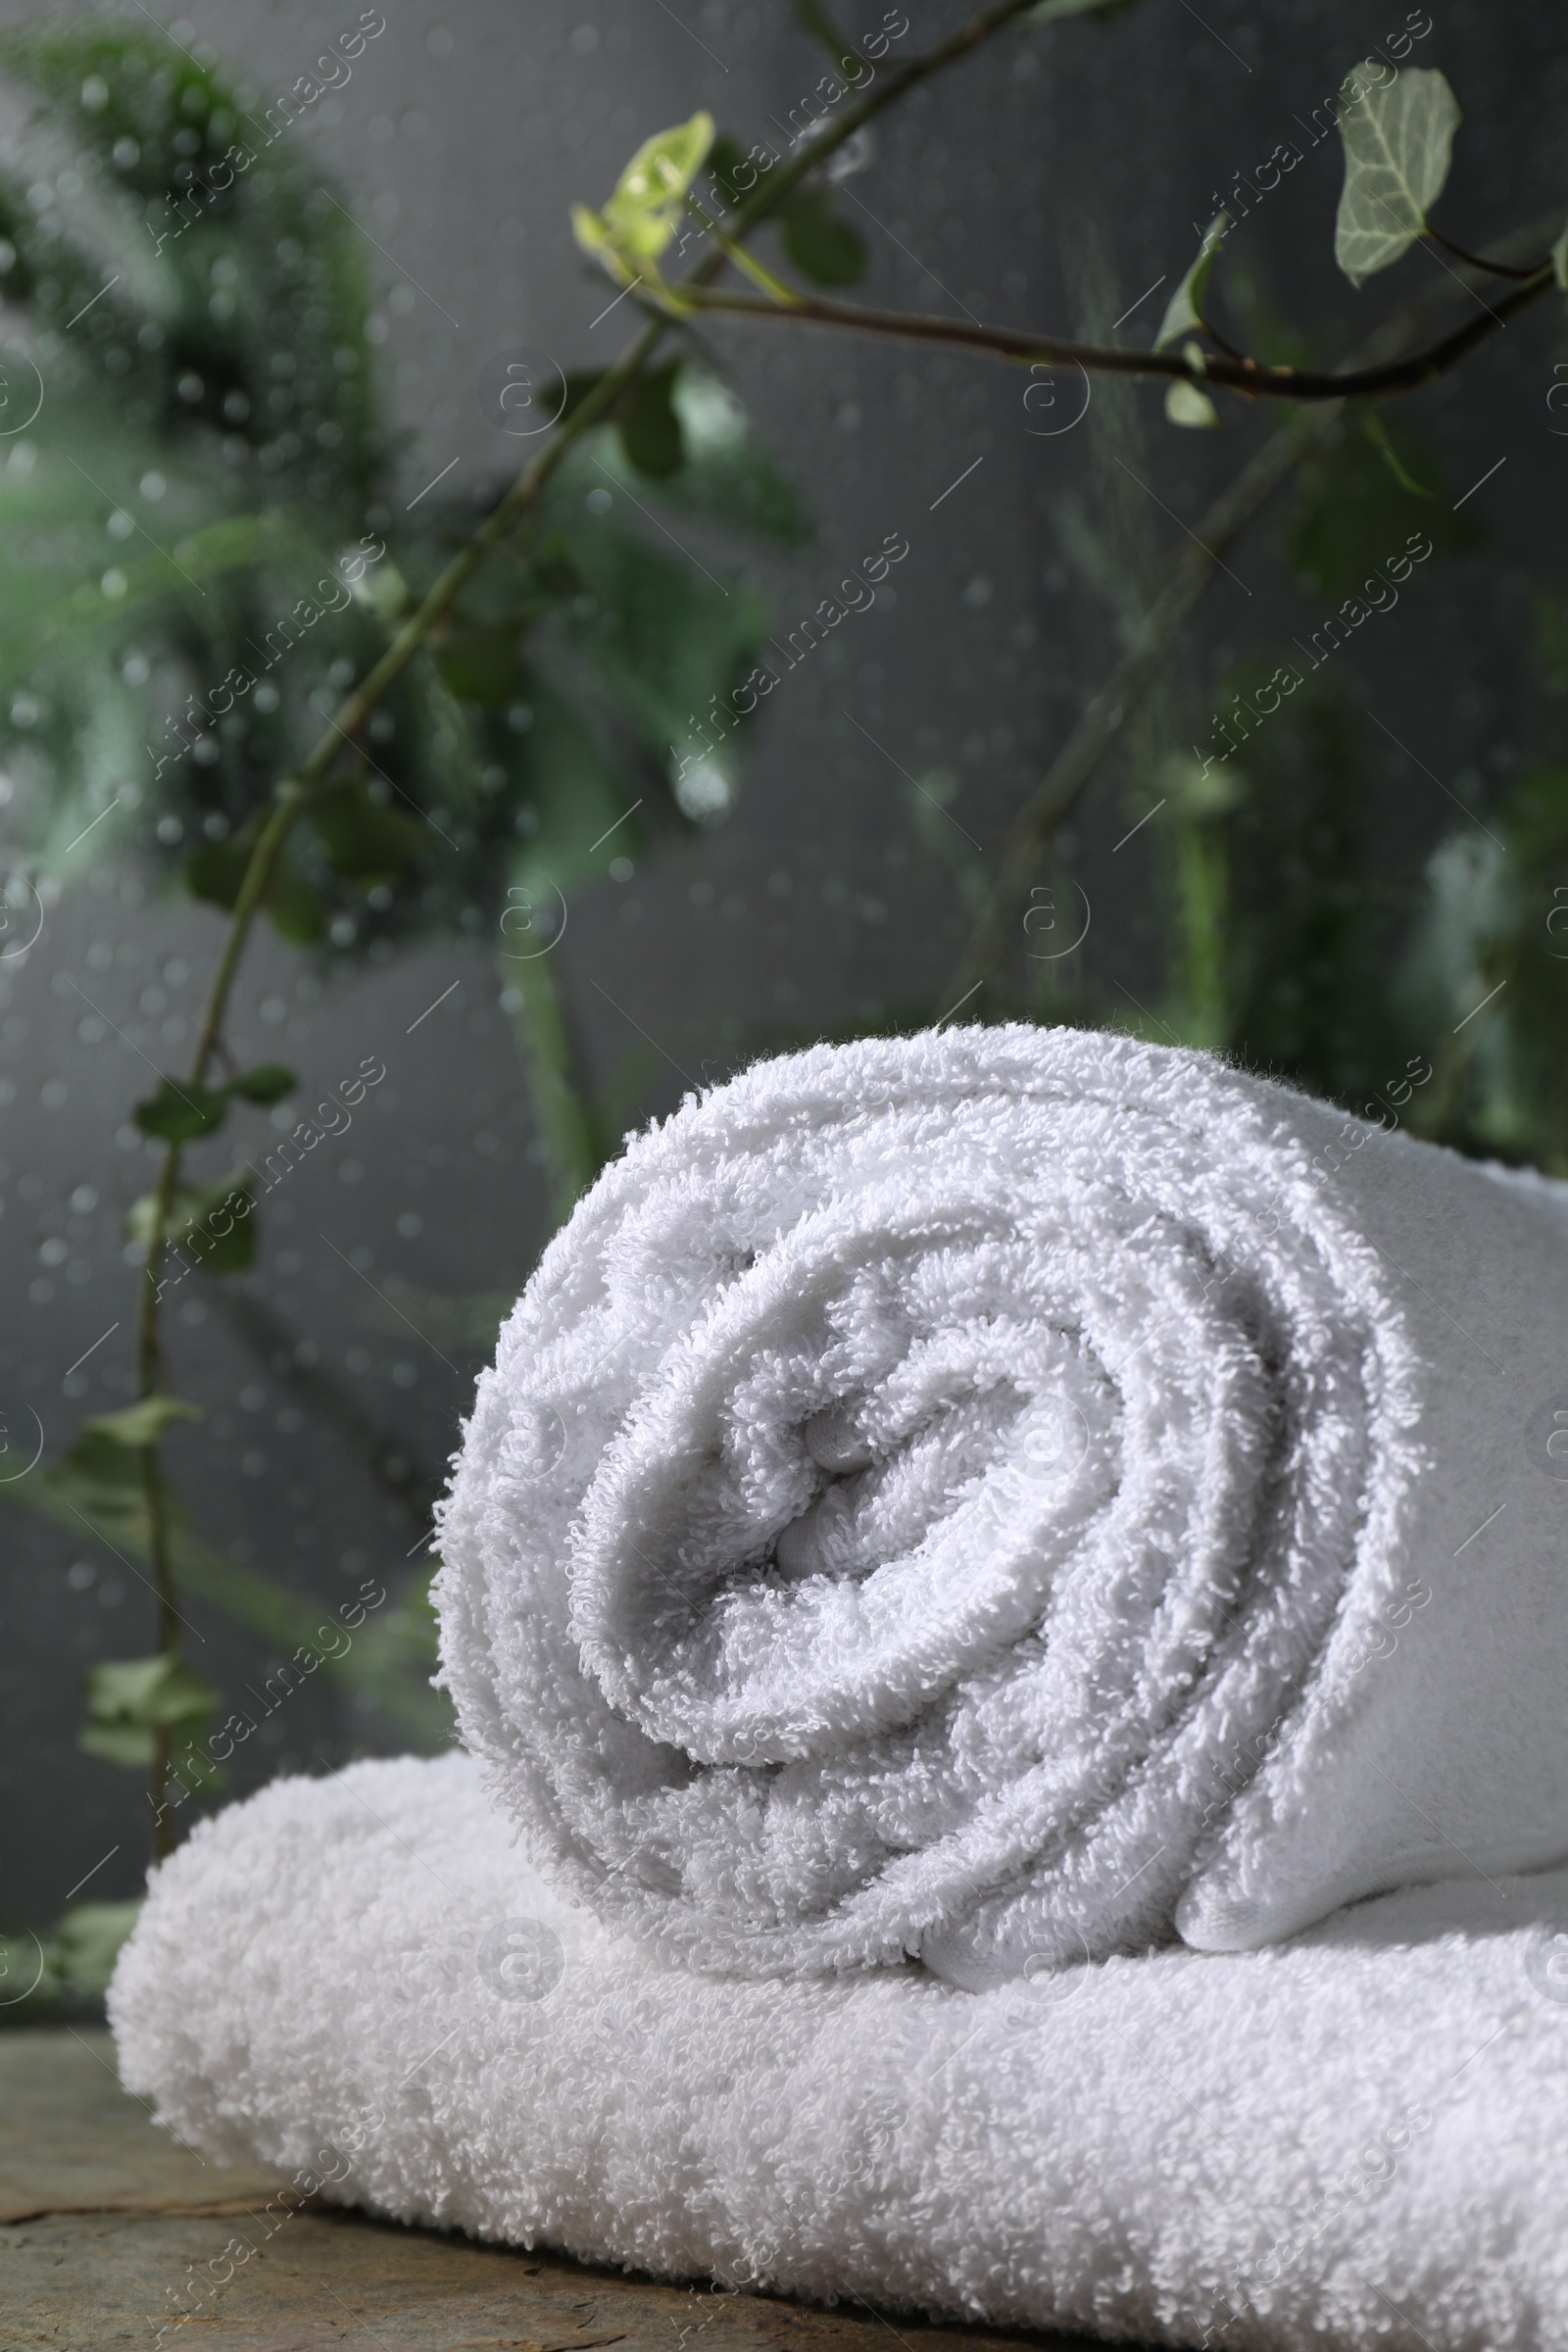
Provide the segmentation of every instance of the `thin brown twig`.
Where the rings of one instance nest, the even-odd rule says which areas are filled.
[[[1459,245],[1430,223],[1426,227],[1425,234],[1454,257],[1474,269],[1490,274],[1519,281],[1527,280],[1553,267],[1549,256],[1522,267],[1488,260]]]
[[[1378,366],[1326,370],[1268,365],[1250,358],[1208,355],[1200,366],[1181,353],[1102,345],[924,314],[900,314],[800,294],[787,304],[734,290],[683,285],[678,301],[701,312],[972,349],[1020,364],[1077,366],[1087,370],[1137,377],[1163,377],[1209,390],[1217,387],[1252,399],[1276,399],[1298,404],[1385,398],[1414,390],[1449,369],[1555,284],[1548,267],[1536,272],[1485,312],[1423,350]]]

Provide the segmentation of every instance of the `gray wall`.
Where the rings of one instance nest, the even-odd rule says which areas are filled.
[[[891,598],[819,650],[770,701],[734,816],[583,899],[560,959],[595,1068],[622,1068],[643,1115],[776,1038],[903,1009],[934,1017],[963,930],[962,868],[932,848],[945,831],[902,772],[928,784],[985,854],[1119,646],[1128,612],[1262,424],[1233,413],[1222,434],[1179,434],[1154,395],[1099,386],[1083,425],[1051,439],[1030,433],[1020,375],[979,359],[775,330],[715,328],[710,338],[815,513],[815,546],[753,564],[786,628],[890,530],[910,541]],[[705,103],[744,140],[766,135],[822,72],[784,0],[382,0],[389,29],[298,130],[376,242],[386,378],[402,428],[406,497],[458,458],[463,479],[493,484],[515,452],[482,417],[474,384],[492,351],[525,339],[574,368],[611,356],[631,329],[570,245],[566,203],[601,198],[636,141]],[[1121,19],[1012,36],[890,118],[849,207],[874,257],[866,300],[1024,322],[1109,322],[1158,277],[1180,274],[1218,186],[1267,155],[1404,7],[1145,0]],[[545,1181],[488,944],[338,974],[314,972],[268,939],[247,963],[236,1030],[323,1082],[374,1053],[389,1071],[358,1130],[270,1204],[257,1296],[420,1469],[436,1476],[458,1434],[475,1359],[398,1329],[369,1288],[391,1276],[453,1294],[520,1286],[545,1232]],[[157,899],[127,867],[52,909],[37,948],[0,978],[0,1388],[59,1451],[76,1415],[127,1399],[134,1287],[119,1226],[151,1162],[125,1116],[152,1060],[183,1056],[220,930],[211,912]],[[1540,316],[1499,338],[1467,374],[1422,395],[1421,418],[1458,486],[1508,459],[1482,496],[1487,551],[1443,568],[1354,658],[1356,686],[1447,787],[1485,799],[1511,770],[1526,601],[1561,516],[1568,447],[1547,430],[1556,322]],[[111,1848],[86,1892],[115,1896],[138,1886],[147,1833],[137,1780],[76,1753],[82,1666],[151,1646],[151,1603],[137,1576],[104,1547],[0,1515],[1,1925],[43,1920]],[[177,1386],[210,1415],[171,1445],[176,1472],[214,1542],[327,1600],[402,1566],[419,1528],[207,1296],[172,1316]],[[1309,612],[1261,530],[1213,592],[1149,733],[1104,776],[1054,860],[1091,898],[1094,931],[1050,1002],[1070,1014],[1082,974],[1142,999],[1157,980],[1148,900],[1167,853],[1155,823],[1114,858],[1144,760],[1206,722],[1208,677],[1244,649],[1269,650]],[[1417,54],[1454,80],[1467,113],[1446,216],[1479,241],[1562,199],[1565,72],[1551,10],[1433,0],[1435,28]],[[1328,144],[1259,211],[1244,250],[1324,353],[1343,348],[1385,296],[1350,293],[1329,260],[1339,157]],[[187,19],[269,94],[287,85],[356,10],[213,2]],[[337,1761],[373,1732],[320,1687],[294,1697],[235,1769],[236,1789],[277,1767]],[[1452,819],[1431,781],[1391,755],[1383,804],[1392,869]],[[236,1697],[269,1660],[215,1613],[191,1602],[193,1661]],[[947,0],[909,0],[908,52],[963,14]],[[881,6],[838,0],[847,31],[875,25]],[[1123,330],[1152,332],[1164,289]],[[1441,264],[1412,256],[1398,287]],[[705,560],[738,551],[694,533]]]

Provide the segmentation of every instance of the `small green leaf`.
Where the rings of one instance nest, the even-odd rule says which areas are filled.
[[[1215,426],[1220,422],[1218,413],[1210,397],[1194,382],[1176,378],[1168,387],[1165,398],[1165,412],[1169,420],[1180,426],[1201,428]],[[1204,356],[1200,346],[1190,341],[1184,348],[1183,356],[1200,373],[1204,368]]]
[[[1160,764],[1158,779],[1176,815],[1185,819],[1206,820],[1226,814],[1239,805],[1245,793],[1245,782],[1237,768],[1210,769],[1208,763],[1184,754],[1172,753]]]
[[[1369,63],[1353,68],[1339,92],[1339,116],[1346,160],[1346,176],[1337,218],[1335,250],[1338,265],[1356,287],[1398,259],[1425,231],[1428,213],[1446,180],[1460,110],[1445,75],[1437,69],[1404,69],[1393,82],[1376,78]]]
[[[175,1188],[164,1226],[164,1240],[189,1253],[207,1271],[222,1274],[245,1269],[254,1255],[254,1237],[249,1223],[253,1177],[243,1168],[207,1186]],[[150,1193],[137,1198],[125,1214],[126,1236],[148,1251],[153,1244],[157,1197]],[[179,1279],[177,1262],[168,1269],[172,1279]]]
[[[569,216],[575,241],[583,252],[602,263],[624,288],[636,282],[637,273],[621,259],[610,227],[605,218],[584,205],[573,203]]]
[[[121,1519],[142,1515],[145,1507],[141,1462],[134,1451],[107,1438],[89,1433],[79,1437],[67,1453],[45,1473],[45,1481],[51,1491],[83,1511],[83,1516]]]
[[[156,1095],[135,1104],[133,1116],[142,1133],[163,1142],[183,1143],[214,1132],[223,1121],[228,1107],[226,1091],[179,1085],[172,1079],[164,1078]]]
[[[1216,426],[1219,421],[1218,412],[1208,395],[1190,383],[1179,380],[1170,384],[1165,397],[1165,413],[1170,421],[1180,426],[1202,428]]]
[[[125,1211],[124,1228],[127,1239],[140,1245],[144,1250],[151,1249],[156,1227],[157,1196],[150,1192],[137,1198]]]
[[[182,875],[186,889],[197,900],[230,911],[236,901],[249,858],[249,845],[242,836],[220,842],[203,842],[195,846],[183,860]]]
[[[120,1902],[79,1903],[67,1909],[56,1930],[55,1942],[62,1974],[71,1989],[87,1997],[101,1997],[109,1984],[120,1949],[135,1926],[140,1910],[139,1899]]]
[[[204,1678],[175,1657],[165,1653],[153,1657],[128,1661],[106,1661],[88,1669],[83,1682],[90,1722],[78,1736],[78,1744],[88,1752],[126,1767],[143,1768],[154,1760],[157,1735],[161,1730],[173,1735],[169,1744],[192,1749],[220,1695]]]
[[[137,1660],[103,1661],[87,1669],[83,1682],[89,1713],[95,1721],[138,1723],[151,1726],[167,1725],[206,1711],[217,1705],[219,1692],[193,1669],[168,1652]]]
[[[484,708],[500,708],[514,700],[518,691],[520,627],[517,619],[497,623],[476,622],[459,614],[454,619],[435,650],[436,664],[443,682],[455,696]]]
[[[363,779],[357,778],[314,798],[309,808],[309,821],[325,848],[329,864],[339,876],[367,888],[395,880],[417,857],[423,845],[420,825],[399,810],[375,802]]]
[[[280,937],[294,945],[313,946],[325,931],[328,909],[320,895],[306,881],[286,850],[277,859],[264,902],[273,927]]]
[[[1381,596],[1373,577],[1418,527],[1441,554],[1467,554],[1485,538],[1474,502],[1453,511],[1451,499],[1461,485],[1452,483],[1445,496],[1440,454],[1403,416],[1385,428],[1407,473],[1438,488],[1439,497],[1416,504],[1371,437],[1357,430],[1327,434],[1298,470],[1297,503],[1288,524],[1285,547],[1291,568],[1313,597],[1339,601],[1363,591]]]
[[[739,144],[725,133],[719,132],[714,137],[706,160],[707,168],[716,185],[727,210],[733,210],[756,183],[756,170],[753,166],[750,185],[742,176],[749,165],[749,158]]]
[[[230,912],[235,905],[259,826],[253,821],[242,833],[222,842],[202,842],[187,855],[182,870],[185,885],[193,897]],[[286,853],[277,859],[264,902],[276,931],[293,944],[313,945],[325,928],[327,909],[318,895],[305,882]]]
[[[209,1186],[180,1191],[168,1228],[170,1241],[195,1259],[203,1272],[220,1277],[245,1271],[255,1259],[255,1229],[252,1219],[252,1181],[248,1171],[240,1170]]]
[[[604,420],[615,424],[626,459],[641,472],[653,478],[666,479],[682,467],[687,456],[681,418],[674,401],[685,364],[674,359],[660,368],[644,371],[624,387]],[[566,421],[600,380],[602,371],[565,377],[565,400],[561,421]],[[576,593],[575,584],[562,592]]]
[[[789,258],[804,274],[821,286],[834,287],[856,283],[865,275],[867,251],[856,230],[833,214],[830,195],[825,189],[791,206],[781,225],[782,240]]]
[[[627,460],[641,472],[655,479],[664,479],[679,470],[686,457],[681,422],[672,401],[680,364],[677,360],[638,377],[629,389],[629,396],[616,406],[615,421]]]
[[[558,423],[566,423],[600,382],[607,370],[602,369],[568,371],[555,379],[564,386],[564,398],[557,416]],[[553,409],[555,396],[552,392],[547,399],[547,407]]]
[[[1377,449],[1399,485],[1413,495],[1423,499],[1431,499],[1437,495],[1434,490],[1421,484],[1410,472],[1400,458],[1382,419],[1374,410],[1361,411],[1359,422],[1368,440]]]
[[[285,1064],[273,1062],[257,1065],[229,1081],[229,1092],[257,1104],[266,1105],[273,1103],[295,1090],[298,1082],[295,1075]]]
[[[605,263],[621,283],[628,285],[638,277],[659,284],[658,263],[683,211],[685,198],[713,141],[713,119],[703,110],[686,122],[652,136],[632,156],[601,215],[577,204],[571,208],[572,226],[580,248]]]
[[[409,603],[409,585],[398,566],[390,558],[384,558],[354,582],[352,591],[355,603],[384,623],[396,620]]]
[[[1215,255],[1231,224],[1229,215],[1222,210],[1211,222],[1202,237],[1198,255],[1169,300],[1159,331],[1152,348],[1160,350],[1183,335],[1203,327],[1201,301]]]
[[[151,1728],[129,1724],[103,1724],[91,1723],[77,1733],[77,1747],[105,1761],[132,1769],[146,1769],[153,1763],[156,1752],[156,1736]]]
[[[1566,226],[1550,250],[1550,256],[1555,281],[1559,288],[1568,289],[1568,226]]]
[[[176,1420],[202,1420],[205,1416],[202,1408],[171,1396],[156,1395],[144,1398],[134,1405],[111,1414],[84,1420],[82,1430],[109,1440],[122,1447],[140,1448],[156,1444],[168,1424]]]

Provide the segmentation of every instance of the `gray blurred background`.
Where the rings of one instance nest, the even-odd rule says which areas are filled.
[[[1157,391],[1098,383],[1082,423],[1052,435],[1022,403],[1028,376],[981,357],[724,322],[708,339],[811,511],[814,544],[745,558],[784,632],[890,531],[909,541],[892,587],[785,680],[749,735],[739,802],[724,821],[615,868],[577,899],[557,963],[589,1066],[642,1118],[779,1042],[945,1012],[976,870],[1109,664],[1187,527],[1263,428],[1234,408],[1216,434],[1168,425]],[[335,1606],[368,1576],[396,1587],[417,1558],[428,1494],[458,1440],[480,1349],[388,1308],[399,1282],[447,1296],[517,1291],[549,1231],[548,1185],[489,940],[334,971],[266,935],[248,956],[234,1026],[239,1058],[281,1055],[317,1086],[376,1055],[388,1072],[350,1135],[301,1168],[267,1211],[256,1272],[186,1298],[170,1319],[175,1383],[209,1417],[171,1440],[170,1460],[207,1538],[229,1556]],[[342,189],[372,247],[379,339],[406,500],[457,461],[456,480],[494,491],[518,453],[484,417],[475,383],[492,353],[524,341],[572,369],[605,363],[633,330],[569,238],[568,202],[601,202],[636,142],[705,105],[742,144],[770,136],[823,69],[786,1],[382,0],[388,29],[294,133]],[[897,109],[844,200],[871,254],[865,301],[1027,325],[1074,325],[1147,339],[1220,195],[1329,96],[1363,45],[1405,22],[1401,0],[1143,1],[1119,18],[1019,30]],[[222,925],[121,861],[52,906],[35,949],[0,969],[0,1391],[40,1417],[46,1458],[67,1445],[75,1417],[129,1401],[135,1284],[121,1222],[155,1154],[127,1119],[148,1066],[183,1064]],[[1397,899],[1462,802],[1484,811],[1518,768],[1521,710],[1547,708],[1528,667],[1530,600],[1560,537],[1568,450],[1545,404],[1560,337],[1556,303],[1521,321],[1411,409],[1441,462],[1445,506],[1505,459],[1468,507],[1485,537],[1446,559],[1343,655],[1348,696],[1388,727],[1373,769],[1378,871]],[[152,1647],[152,1600],[133,1564],[14,1508],[0,1515],[0,1927],[51,1921],[71,1891],[118,1898],[140,1886],[149,1826],[140,1779],[77,1751],[83,1668]],[[1055,888],[1081,887],[1093,915],[1083,946],[1036,976],[1040,1016],[1102,1018],[1160,1002],[1164,952],[1156,909],[1174,853],[1157,817],[1118,848],[1151,798],[1150,762],[1207,734],[1213,680],[1315,624],[1267,517],[1229,558],[1150,710],[1047,861]],[[1466,112],[1445,214],[1475,244],[1562,202],[1568,65],[1555,13],[1525,1],[1438,0],[1413,62],[1446,70]],[[1334,270],[1329,235],[1342,166],[1331,138],[1259,208],[1239,247],[1263,298],[1330,354],[1445,262],[1424,251],[1358,295]],[[263,93],[286,87],[356,9],[215,0],[169,24],[174,41],[208,40]],[[397,1729],[322,1677],[292,1697],[230,1765],[229,1789],[400,1743]],[[188,1594],[189,1658],[237,1704],[273,1663],[265,1642]],[[962,18],[951,0],[908,0],[908,53]],[[839,0],[851,35],[882,21],[872,0]]]

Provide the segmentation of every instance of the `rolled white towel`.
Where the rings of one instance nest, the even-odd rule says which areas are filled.
[[[1568,1583],[1554,1429],[1568,1430],[1568,1232],[1559,1188],[1511,1182],[1197,1054],[1104,1035],[1006,1026],[824,1048],[760,1064],[633,1141],[548,1249],[484,1375],[440,1527],[443,1673],[494,1799],[521,1825],[532,1857],[609,1921],[701,1967],[760,1977],[921,1959],[970,1987],[1167,1938],[1236,1949],[1287,1936],[1345,1901],[1408,1881],[1539,1867],[1568,1852]]]

